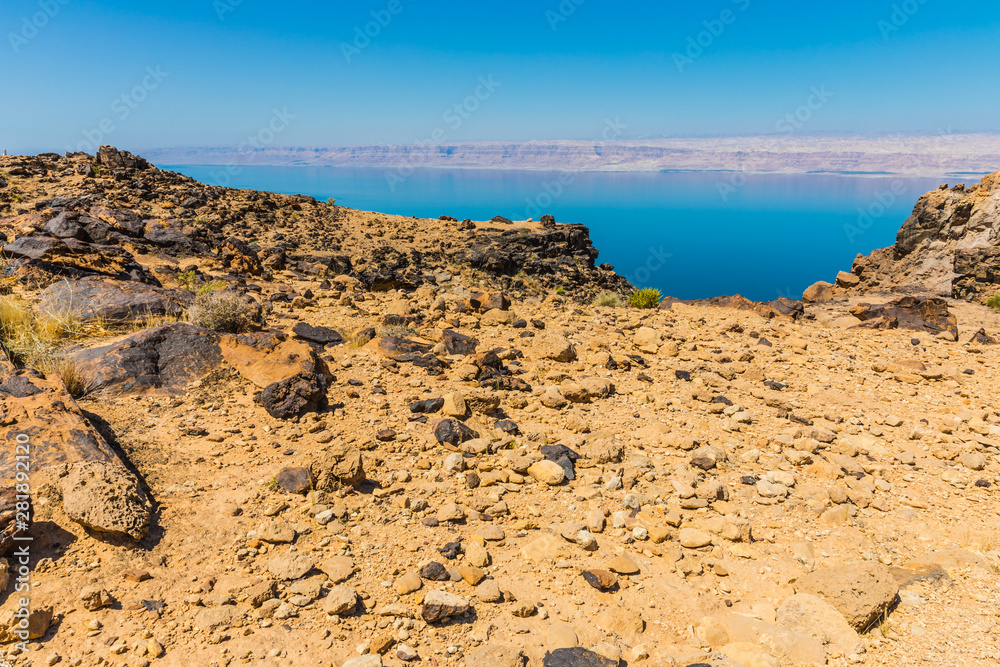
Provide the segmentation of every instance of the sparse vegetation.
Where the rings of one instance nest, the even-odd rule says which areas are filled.
[[[227,287],[227,283],[219,280],[214,280],[204,285],[197,290],[197,295],[200,296],[216,291],[222,290]]]
[[[358,334],[350,334],[344,336],[345,343],[349,349],[357,349],[363,346],[372,340],[369,336]]]
[[[180,287],[184,289],[187,289],[194,292],[197,284],[197,273],[194,269],[188,271],[182,272],[177,275],[176,279]]]
[[[592,305],[602,307],[607,307],[618,308],[624,305],[622,298],[618,295],[610,292],[600,292],[593,300]]]
[[[188,316],[191,323],[222,333],[241,333],[247,330],[253,319],[253,306],[244,295],[233,291],[214,290],[206,292],[200,292],[193,305],[189,310]]]
[[[378,328],[378,335],[382,336],[406,338],[414,336],[419,336],[419,332],[414,328],[403,325],[392,325]]]
[[[0,341],[15,365],[34,369],[46,374],[57,374],[64,382],[68,391],[74,396],[82,396],[86,389],[86,383],[75,361],[60,350],[58,342],[80,336],[83,330],[79,317],[73,312],[55,314],[51,313],[38,314],[27,304],[16,298],[0,298]]]
[[[640,309],[652,309],[657,307],[663,298],[660,290],[652,288],[645,288],[636,290],[629,296],[628,301],[629,306]]]
[[[986,302],[986,305],[992,309],[996,310],[1000,310],[1000,294],[989,297]]]
[[[556,288],[555,293],[558,295],[563,295],[567,292],[566,291],[564,287],[561,286]]]

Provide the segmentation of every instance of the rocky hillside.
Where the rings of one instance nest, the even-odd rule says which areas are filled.
[[[856,275],[814,291],[806,305],[785,299],[762,305],[735,296],[638,310],[593,294],[629,290],[609,267],[597,267],[585,228],[545,222],[423,220],[352,211],[307,198],[214,188],[150,167],[139,158],[105,147],[98,156],[0,157],[3,276],[0,287],[0,553],[0,647],[11,665],[372,667],[420,664],[461,667],[768,667],[802,665],[996,665],[1000,659],[999,415],[991,394],[1000,365],[1000,314],[980,305],[943,298],[858,295]]]
[[[515,223],[500,217],[482,224],[442,216],[438,222],[350,210],[306,197],[207,186],[182,175],[154,168],[143,159],[105,146],[95,158],[82,154],[0,158],[0,226],[0,232],[19,238],[6,254],[17,262],[7,271],[23,282],[43,285],[51,280],[97,274],[154,284],[174,277],[186,268],[185,259],[216,258],[219,268],[256,276],[283,269],[301,276],[351,276],[371,290],[408,289],[450,280],[449,272],[520,294],[546,293],[557,288],[586,302],[598,291],[626,292],[631,287],[607,265],[595,266],[597,254],[583,225],[556,225],[551,216],[538,223]],[[134,255],[148,254],[172,258],[144,272],[138,269]]]
[[[981,182],[970,187],[960,184],[950,187],[946,185],[921,197],[912,214],[898,232],[896,243],[888,248],[878,249],[866,257],[858,256],[851,272],[861,280],[861,289],[923,290],[956,298],[982,301],[1000,291],[1000,171],[984,177]]]

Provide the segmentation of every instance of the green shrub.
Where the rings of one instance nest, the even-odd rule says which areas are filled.
[[[596,306],[618,308],[624,305],[622,298],[618,295],[610,292],[601,292],[593,300],[592,305]]]
[[[986,305],[995,310],[1000,310],[1000,294],[989,297],[986,302]]]
[[[628,303],[630,307],[641,309],[652,309],[657,307],[663,298],[660,290],[652,288],[645,288],[636,290],[629,296]]]

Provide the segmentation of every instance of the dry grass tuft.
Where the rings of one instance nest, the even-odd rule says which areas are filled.
[[[62,379],[71,395],[79,397],[86,392],[86,383],[79,368],[74,360],[60,351],[59,346],[60,341],[77,337],[83,332],[79,317],[72,313],[56,314],[36,314],[28,304],[17,298],[0,297],[0,340],[16,366],[32,368],[46,374],[56,374]]]

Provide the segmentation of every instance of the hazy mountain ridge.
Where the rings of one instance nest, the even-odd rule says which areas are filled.
[[[183,147],[148,150],[144,152],[154,163],[178,165],[194,164],[225,165],[299,166],[471,168],[589,171],[653,171],[670,170],[701,171],[883,173],[913,175],[980,174],[1000,170],[1000,133],[926,135],[824,135],[691,138],[665,138],[613,141],[460,142],[444,144],[406,144],[329,147],[286,147],[268,146],[246,149],[226,147]]]

